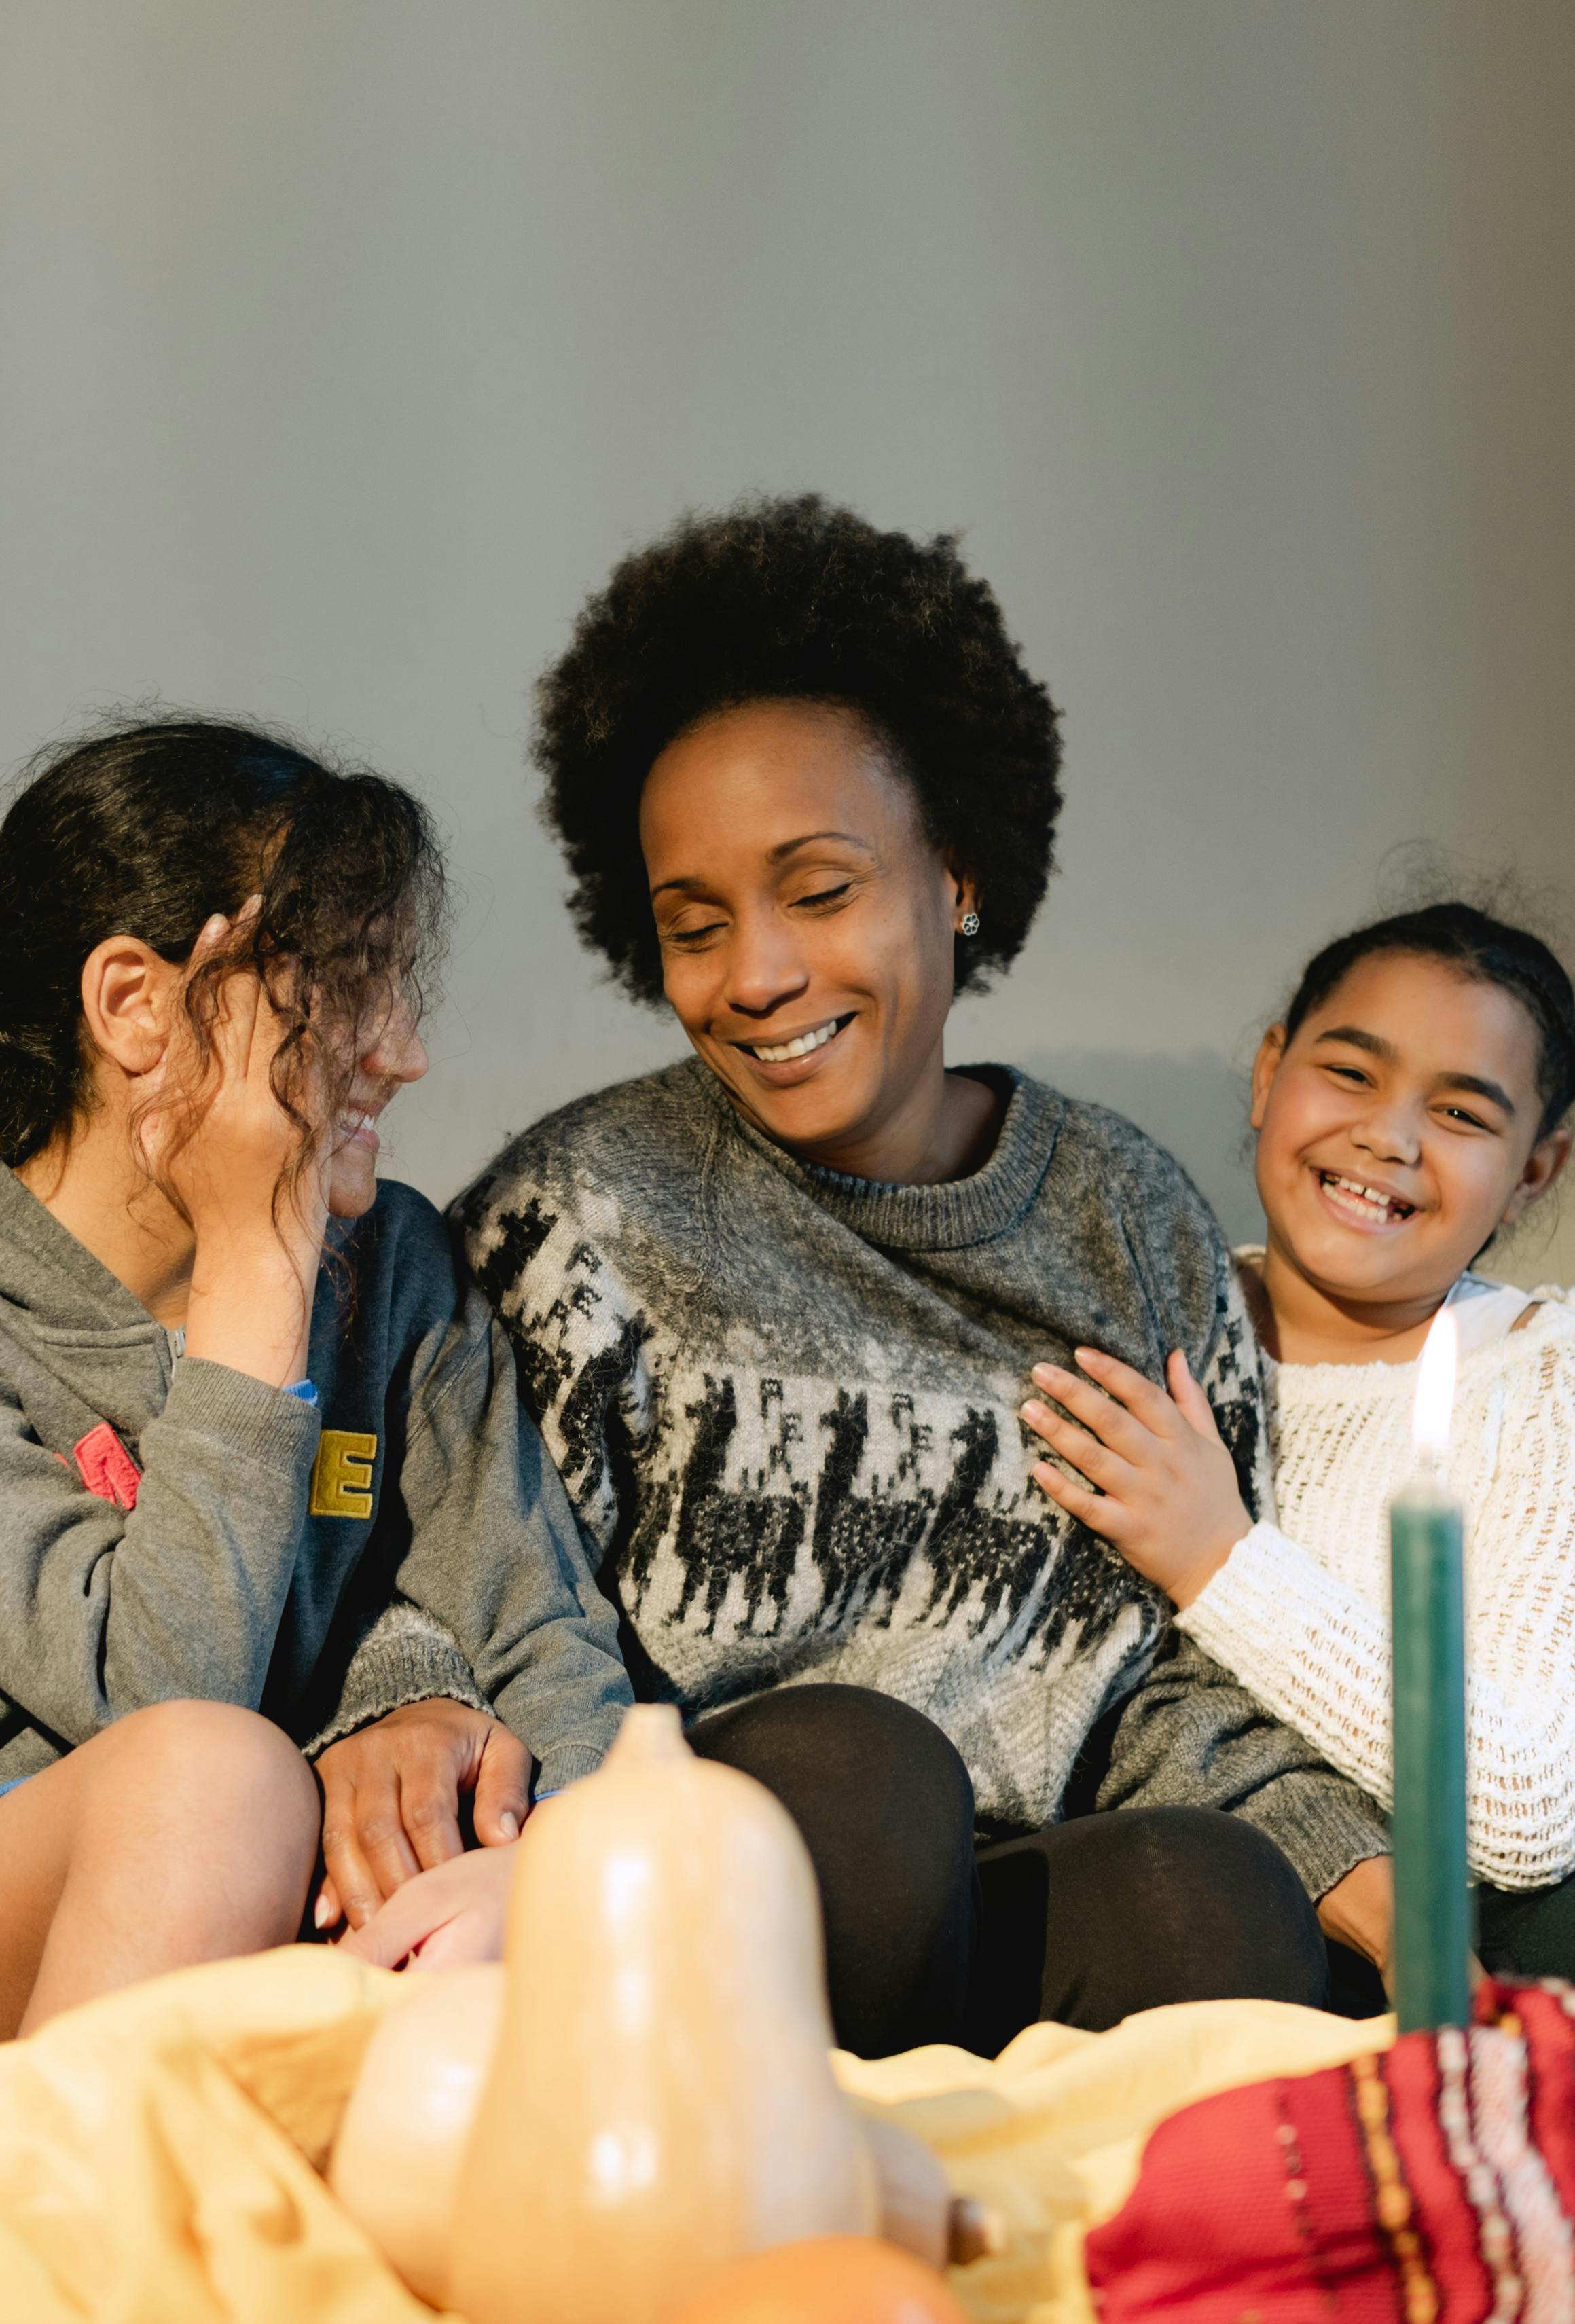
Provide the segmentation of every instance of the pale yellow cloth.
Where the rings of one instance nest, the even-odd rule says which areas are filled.
[[[320,1948],[301,1948],[180,1973],[68,2014],[27,2042],[0,2047],[0,2324],[396,2324],[429,2319],[336,2205],[318,2175],[372,2029],[403,1982]],[[953,2289],[977,2323],[1092,2324],[1080,2263],[1082,2229],[1119,2207],[1133,2179],[1144,2136],[1162,2116],[1203,2094],[1280,2071],[1307,2071],[1385,2044],[1392,2021],[1359,2025],[1276,2005],[1214,2003],[1152,2012],[1098,2038],[1047,2025],[1028,2029],[993,2063],[935,2047],[876,2063],[838,2058],[845,2088],[930,2140],[956,2187],[998,2206],[1011,2229],[1009,2252],[954,2275]]]
[[[929,2144],[943,2163],[954,2191],[976,2197],[999,2211],[1010,2238],[1004,2255],[953,2273],[951,2290],[976,2324],[1097,2324],[1081,2259],[1084,2233],[1119,2208],[1135,2182],[1145,2141],[1162,2118],[1188,2103],[1232,2087],[1284,2073],[1307,2073],[1389,2045],[1395,2033],[1392,2016],[1359,2023],[1272,2002],[1205,2002],[1148,2011],[1099,2036],[1045,2023],[1027,2028],[992,2062],[955,2049],[930,2047],[871,2063],[838,2053],[839,2080],[861,2106],[873,2105]]]

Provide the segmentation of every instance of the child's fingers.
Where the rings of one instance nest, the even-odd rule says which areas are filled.
[[[198,932],[188,963],[189,969],[194,969],[216,950],[230,929],[231,923],[223,913],[216,912],[209,917]]]
[[[1077,1362],[1108,1395],[1115,1398],[1153,1434],[1172,1438],[1177,1432],[1177,1416],[1169,1394],[1132,1367],[1093,1348],[1079,1347],[1075,1351]]]
[[[244,1080],[251,1071],[262,994],[260,981],[254,973],[242,970],[226,975],[218,994],[212,1029],[213,1047],[223,1071]]]
[[[1036,1463],[1031,1475],[1045,1494],[1075,1518],[1119,1547],[1126,1528],[1126,1515],[1119,1502],[1110,1497],[1092,1492],[1048,1462]]]
[[[1022,1417],[1045,1442],[1087,1478],[1108,1492],[1116,1491],[1133,1476],[1132,1464],[1121,1458],[1091,1433],[1057,1415],[1046,1406],[1031,1400],[1021,1407]]]
[[[451,1900],[436,1901],[424,1887],[412,1884],[401,1887],[363,1923],[356,1925],[341,1941],[339,1949],[385,1969],[395,1969],[428,1941],[454,1911]]]
[[[1131,1461],[1143,1458],[1147,1431],[1143,1423],[1098,1387],[1059,1366],[1045,1363],[1034,1367],[1033,1379],[1105,1444]]]
[[[505,1844],[518,1838],[529,1812],[529,1789],[533,1763],[529,1750],[501,1723],[493,1728],[484,1745],[474,1794],[474,1822],[477,1840],[484,1846]]]
[[[1184,1352],[1176,1349],[1167,1360],[1166,1374],[1170,1392],[1180,1414],[1196,1432],[1216,1443],[1222,1443],[1213,1412],[1206,1393],[1191,1373]]]

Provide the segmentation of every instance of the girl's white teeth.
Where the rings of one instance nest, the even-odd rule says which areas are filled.
[[[811,1053],[833,1038],[839,1029],[840,1019],[832,1019],[821,1027],[784,1045],[769,1046],[760,1044],[749,1045],[751,1052],[761,1062],[786,1062]]]
[[[1401,1216],[1409,1216],[1413,1208],[1359,1182],[1326,1171],[1320,1174],[1326,1190],[1339,1193],[1360,1201],[1367,1208]]]

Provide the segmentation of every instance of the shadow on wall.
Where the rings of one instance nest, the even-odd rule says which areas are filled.
[[[1201,1049],[1184,1056],[1064,1050],[1031,1053],[1023,1059],[1025,1070],[1070,1095],[1100,1103],[1125,1115],[1177,1158],[1213,1208],[1230,1243],[1262,1240],[1263,1220],[1254,1185],[1248,1120],[1248,1076],[1221,1054]],[[1545,1284],[1575,1286],[1575,1167],[1572,1161],[1569,1183],[1529,1215],[1517,1232],[1498,1241],[1482,1259],[1482,1272],[1529,1287]]]
[[[1256,1195],[1248,1139],[1248,1081],[1224,1054],[1202,1049],[1183,1056],[1058,1050],[1031,1053],[1022,1060],[1027,1071],[1067,1094],[1106,1106],[1132,1120],[1178,1160],[1214,1209],[1230,1242],[1257,1241],[1262,1235],[1262,1216]]]

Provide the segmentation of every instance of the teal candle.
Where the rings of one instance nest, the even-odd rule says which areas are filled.
[[[1453,1325],[1451,1318],[1448,1344],[1424,1356],[1418,1394],[1417,1443],[1435,1463],[1390,1505],[1393,1646],[1395,1984],[1399,2031],[1466,2024],[1469,2016],[1470,1903],[1467,1874],[1463,1560],[1463,1513],[1436,1465],[1447,1432],[1453,1379]],[[1441,1414],[1423,1408],[1428,1393],[1443,1399]]]

